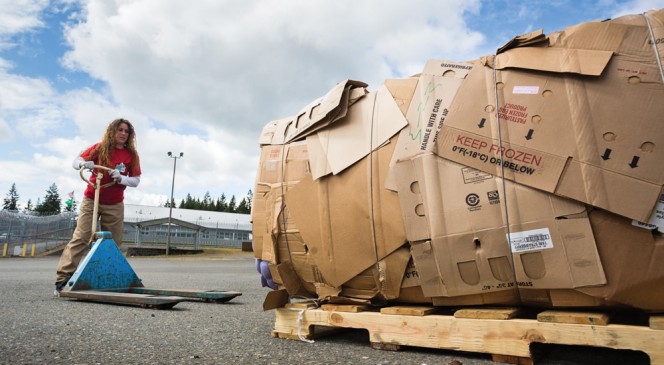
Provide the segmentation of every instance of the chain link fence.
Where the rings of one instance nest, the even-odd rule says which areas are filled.
[[[19,256],[37,256],[41,254],[64,246],[71,238],[76,225],[77,212],[69,212],[47,216],[22,212],[0,210],[0,257]],[[171,224],[170,241],[171,246],[186,249],[221,248],[242,248],[242,243],[251,240],[251,226],[221,222],[217,224],[218,228],[209,228],[210,222],[205,222],[208,227],[202,227],[201,222],[190,222],[205,229],[193,229]],[[125,221],[122,247],[146,247],[165,248],[168,240],[168,224],[141,226],[139,222]]]
[[[74,229],[76,225],[76,212],[68,212],[55,215],[48,215],[44,216],[36,214],[3,210],[0,213],[0,249],[2,249],[2,256],[33,256],[39,253],[49,250],[67,243],[71,238]]]

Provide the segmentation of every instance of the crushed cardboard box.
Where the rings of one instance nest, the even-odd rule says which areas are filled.
[[[268,294],[263,308],[274,308],[295,297],[312,297],[336,303],[382,304],[391,301],[449,306],[495,304],[558,307],[591,306],[630,306],[651,311],[664,311],[664,272],[660,269],[664,202],[663,130],[657,123],[664,111],[664,72],[656,62],[655,49],[664,54],[664,9],[602,22],[583,23],[549,35],[537,31],[511,39],[493,55],[466,62],[430,60],[421,74],[403,79],[389,79],[373,93],[362,82],[345,80],[292,116],[268,123],[260,136],[261,154],[252,209],[255,257],[267,261],[279,289]]]

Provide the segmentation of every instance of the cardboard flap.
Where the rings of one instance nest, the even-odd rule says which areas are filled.
[[[303,137],[310,133],[318,127],[318,123],[332,123],[340,116],[345,115],[346,109],[350,104],[349,100],[351,93],[351,89],[360,87],[363,88],[368,85],[362,82],[350,80],[346,80],[339,83],[323,97],[318,99],[305,107],[297,114],[287,131],[285,141],[289,142],[297,138]],[[361,94],[352,93],[352,98],[358,98]]]
[[[419,282],[422,288],[423,294],[428,297],[448,296],[448,292],[444,283],[443,278],[438,269],[432,248],[431,241],[425,241],[421,242],[411,242],[411,255],[419,277]]]
[[[333,174],[338,174],[384,144],[387,141],[408,123],[384,84],[376,93],[372,93],[355,103],[348,111],[346,117],[338,121],[333,125],[318,132],[318,143],[314,146],[315,141],[310,141],[313,148],[321,148],[316,152],[311,151],[317,158],[311,161],[312,165],[317,164],[322,166],[312,166],[312,171],[325,172],[328,164]]]
[[[395,152],[390,163],[392,169],[397,161],[407,159],[416,155],[432,151],[441,128],[444,124],[451,104],[458,90],[466,77],[473,68],[473,64],[462,62],[453,62],[441,60],[429,60],[425,66],[425,70],[420,77],[406,116],[408,125],[400,131]],[[387,178],[386,187],[391,190],[397,190],[394,173],[390,171]]]
[[[264,300],[263,305],[263,310],[266,311],[273,309],[284,307],[289,301],[288,293],[286,289],[282,289],[278,290],[269,291]]]
[[[543,34],[543,29],[539,29],[532,32],[517,36],[512,39],[497,49],[497,54],[504,52],[509,49],[526,46],[531,46],[539,44],[544,45],[548,45],[548,38]]]
[[[571,73],[592,76],[599,76],[606,67],[614,52],[608,51],[603,51],[576,49],[526,47],[512,49],[507,52],[497,55],[495,61],[497,69],[517,68],[562,73]]]
[[[393,98],[395,102],[401,111],[404,116],[406,116],[407,111],[418,83],[418,78],[409,78],[405,79],[385,79],[384,84],[389,91]]]
[[[285,132],[288,127],[289,123],[292,121],[292,117],[289,117],[273,121],[267,124],[263,129],[259,138],[259,144],[261,145],[284,144]]]
[[[306,141],[308,146],[309,154],[309,159],[312,177],[315,180],[332,173],[332,169],[331,168],[324,149],[320,141],[319,134],[315,133],[307,136]]]
[[[264,127],[259,137],[259,141],[258,141],[260,145],[268,145],[272,144],[272,140],[279,121],[273,121],[264,126]]]
[[[380,295],[380,299],[389,300],[398,298],[404,273],[408,264],[410,256],[410,249],[405,245],[374,265],[343,284],[341,295],[355,298],[368,299],[372,299]]]
[[[306,290],[303,285],[302,279],[298,276],[295,270],[291,261],[285,261],[275,266],[277,270],[285,288],[286,288],[290,297],[306,297],[310,294]]]
[[[407,239],[412,242],[429,239],[431,235],[429,231],[427,218],[425,215],[426,208],[422,193],[422,186],[420,182],[421,177],[416,174],[415,162],[411,160],[398,162],[393,169],[397,180],[398,191]]]

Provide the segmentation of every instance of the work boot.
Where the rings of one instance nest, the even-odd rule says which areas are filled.
[[[68,278],[67,280],[59,281],[55,283],[55,288],[54,295],[55,297],[59,297],[60,296],[60,292],[64,289],[68,281]]]

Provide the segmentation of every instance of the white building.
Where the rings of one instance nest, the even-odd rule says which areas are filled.
[[[250,221],[250,215],[233,213],[197,210],[173,208],[171,218],[171,244],[178,246],[187,246],[192,245],[196,247],[207,246],[240,247],[243,241],[252,241],[252,225]],[[170,208],[125,204],[125,225],[123,241],[126,245],[133,242],[138,245],[158,244],[166,242],[168,230],[169,212]]]

